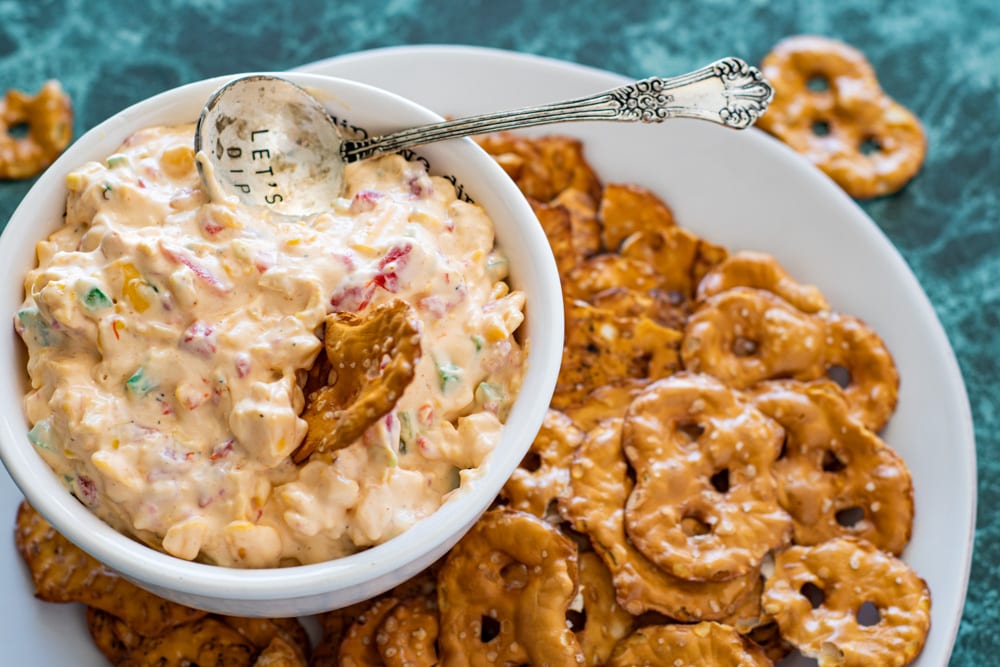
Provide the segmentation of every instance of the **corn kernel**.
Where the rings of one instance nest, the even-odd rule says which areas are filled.
[[[493,343],[501,341],[509,337],[509,332],[504,325],[501,319],[496,317],[490,317],[486,322],[484,329],[484,334],[487,340]]]
[[[248,521],[231,521],[223,530],[225,541],[232,561],[251,567],[261,567],[278,559],[281,551],[281,540],[276,530],[270,526],[256,525]]]
[[[93,466],[107,479],[119,484],[132,491],[138,491],[142,486],[143,482],[140,476],[130,467],[122,462],[121,458],[105,451],[99,451],[91,455],[90,460]]]
[[[84,182],[84,177],[79,173],[73,172],[66,175],[66,185],[69,190],[73,192],[79,191],[83,188]]]
[[[356,242],[351,244],[351,248],[358,252],[365,253],[370,255],[374,255],[378,254],[378,250],[374,247],[366,244]]]
[[[161,166],[165,174],[172,178],[180,178],[191,173],[195,167],[195,159],[193,148],[189,146],[178,146],[168,149],[163,152],[161,160]]]
[[[224,206],[213,206],[209,208],[209,213],[214,222],[226,228],[233,229],[239,229],[243,227],[238,221],[232,210]]]
[[[124,297],[137,312],[141,313],[146,311],[151,306],[150,302],[142,292],[142,288],[145,284],[139,272],[133,264],[125,262],[121,266],[123,281],[123,287],[122,292]]]
[[[408,221],[414,223],[419,224],[431,231],[439,231],[442,229],[441,220],[423,211],[418,210],[410,213]]]
[[[506,282],[498,281],[493,286],[490,292],[489,297],[491,301],[495,301],[504,297],[509,293],[510,289],[509,285]]]
[[[186,560],[193,560],[200,551],[208,532],[208,524],[201,516],[193,516],[171,526],[166,532],[162,541],[163,548],[173,556]]]

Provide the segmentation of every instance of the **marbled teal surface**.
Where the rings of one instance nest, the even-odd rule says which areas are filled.
[[[0,0],[0,91],[13,87],[34,91],[48,78],[58,78],[75,101],[77,135],[127,105],[166,88],[207,76],[237,71],[289,68],[325,57],[382,46],[424,43],[460,43],[505,48],[570,60],[635,76],[684,71],[726,54],[737,54],[756,62],[779,39],[789,34],[816,33],[843,39],[861,48],[875,65],[884,88],[921,118],[929,135],[929,154],[921,175],[900,194],[862,204],[907,259],[937,310],[957,354],[969,392],[976,427],[979,473],[979,510],[972,578],[963,622],[952,661],[954,665],[994,665],[1000,652],[1000,512],[1000,394],[993,384],[1000,375],[1000,49],[1000,3],[990,0],[889,2],[866,0],[771,2],[760,0],[708,0],[704,2],[487,0],[459,3],[406,0],[269,2],[210,0],[166,0],[148,3],[82,0]],[[5,222],[32,182],[0,182],[0,224]]]

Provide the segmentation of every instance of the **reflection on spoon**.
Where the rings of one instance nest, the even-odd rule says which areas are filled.
[[[205,152],[197,164],[212,199],[234,196],[248,204],[268,207],[282,215],[304,215],[322,210],[342,194],[344,164],[419,145],[478,134],[561,122],[590,120],[658,122],[675,117],[697,118],[739,129],[751,126],[765,111],[774,91],[757,69],[736,58],[725,58],[688,74],[670,78],[651,77],[595,95],[547,105],[481,115],[426,125],[360,141],[345,140],[322,103],[298,86],[283,78],[267,75],[251,75],[226,83],[209,98],[197,122],[194,150]]]

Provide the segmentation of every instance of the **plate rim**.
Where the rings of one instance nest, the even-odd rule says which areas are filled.
[[[950,622],[950,638],[942,655],[945,665],[953,651],[964,611],[973,560],[978,492],[977,486],[976,445],[973,419],[966,386],[958,362],[944,328],[927,294],[899,251],[867,213],[851,200],[852,204],[862,213],[877,234],[881,236],[901,264],[906,276],[917,288],[916,295],[919,307],[930,315],[933,330],[929,333],[936,339],[944,342],[942,353],[944,366],[958,392],[953,398],[960,415],[963,444],[969,446],[969,455],[966,459],[965,476],[972,482],[967,499],[970,511],[965,529],[966,541],[966,556],[961,578],[962,589],[955,614],[945,619]],[[483,46],[432,43],[416,45],[402,45],[374,48],[312,61],[290,70],[323,74],[322,69],[330,66],[343,67],[366,64],[382,58],[421,56],[472,56],[482,59],[493,57],[537,64],[544,67],[557,67],[569,73],[575,72],[614,78],[620,81],[630,78],[611,71],[553,57]],[[56,617],[62,618],[68,610],[66,606],[40,602],[42,617],[49,618],[49,611]],[[16,567],[11,570],[10,578],[23,574],[19,558],[11,547],[11,561]],[[19,595],[22,582],[8,584],[15,595]],[[89,645],[83,625],[79,641]]]

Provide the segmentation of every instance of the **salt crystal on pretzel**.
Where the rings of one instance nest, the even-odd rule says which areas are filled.
[[[851,535],[865,539],[882,549],[899,555],[911,536],[914,509],[911,477],[902,459],[876,435],[850,416],[848,405],[838,387],[830,381],[806,383],[779,381],[760,384],[753,392],[752,401],[757,408],[783,426],[786,436],[783,454],[773,467],[779,488],[779,500],[794,520],[794,542],[805,545],[816,544],[838,536]],[[847,521],[851,514],[856,514],[852,522]]]
[[[681,579],[659,568],[632,545],[625,533],[624,507],[635,483],[629,478],[627,462],[621,447],[621,420],[604,420],[590,431],[574,458],[570,489],[560,501],[560,511],[576,530],[586,534],[611,573],[619,604],[634,616],[653,610],[683,622],[721,619],[733,612],[756,585],[760,575],[756,571],[746,576],[720,582],[697,582]]]
[[[567,415],[549,409],[523,463],[515,470],[501,491],[501,497],[506,498],[511,509],[528,512],[541,518],[546,518],[552,504],[565,490],[569,483],[569,467],[573,454],[583,439],[584,434]]]
[[[73,112],[70,100],[57,81],[47,81],[35,96],[14,90],[8,90],[4,99],[0,100],[0,180],[24,179],[39,173],[54,161],[72,140]],[[27,125],[27,134],[23,137],[14,137],[9,134],[9,130],[21,125]]]
[[[699,239],[698,251],[691,269],[693,285],[697,286],[703,278],[709,271],[727,258],[729,254],[728,249],[723,246],[709,242],[705,239]]]
[[[596,210],[590,196],[581,191],[570,189],[562,192],[554,199],[548,203],[529,198],[528,200],[541,226],[552,249],[560,276],[566,277],[580,262],[600,251],[600,230],[596,216]]]
[[[899,385],[899,374],[891,354],[878,334],[858,318],[838,313],[829,313],[826,318],[826,343],[823,356],[824,376],[832,369],[837,369],[847,376],[838,379],[848,403],[850,415],[873,431],[880,431],[888,422],[897,405]]]
[[[753,589],[746,594],[739,605],[729,614],[718,622],[730,626],[737,630],[740,634],[747,635],[757,628],[772,620],[762,609],[761,597],[763,592],[764,579],[762,575]]]
[[[208,617],[172,629],[160,637],[146,639],[117,664],[121,667],[181,667],[191,664],[220,667],[246,667],[253,664],[257,650],[251,642],[234,629],[217,619]]]
[[[622,434],[623,451],[636,473],[636,482],[625,508],[626,529],[634,546],[662,569],[678,577],[698,581],[720,581],[748,575],[758,569],[766,553],[789,542],[793,523],[777,501],[777,484],[770,470],[781,449],[782,429],[742,399],[735,392],[710,376],[683,373],[652,383],[632,403],[625,416]]]
[[[743,638],[732,627],[713,622],[704,622],[694,625],[654,625],[640,628],[620,643],[607,663],[608,667],[634,667],[638,665],[709,665],[741,667],[769,667],[773,664],[760,648]]]
[[[762,649],[766,656],[776,663],[788,656],[794,648],[782,636],[776,622],[768,616],[768,621],[751,629],[745,636],[751,641]]]
[[[602,185],[593,167],[585,160],[583,142],[576,137],[559,135],[547,135],[535,139],[534,143],[540,153],[542,161],[548,172],[555,197],[568,190],[576,190],[586,193],[593,201],[598,201],[602,192]]]
[[[758,580],[757,584],[731,613],[717,622],[733,628],[751,642],[762,649],[764,654],[777,663],[791,652],[792,648],[782,637],[776,622],[763,608],[762,597],[767,574],[773,566],[773,562],[763,564],[761,569],[762,575]]]
[[[478,137],[477,141],[507,172],[526,196],[547,203],[566,189],[575,189],[586,193],[595,200],[600,197],[601,185],[596,174],[584,158],[582,142],[576,138],[554,135],[530,138],[510,133],[501,132]]]
[[[599,203],[599,217],[602,227],[602,240],[605,248],[612,252],[616,252],[625,239],[636,232],[647,230],[661,230],[676,226],[673,213],[667,204],[650,190],[639,185],[611,183],[605,186]]]
[[[581,258],[573,242],[572,217],[568,209],[562,206],[552,205],[532,200],[528,200],[549,243],[560,276],[567,276]]]
[[[322,631],[321,637],[313,649],[310,664],[314,667],[333,667],[338,665],[338,657],[341,643],[348,631],[359,617],[369,610],[374,603],[372,600],[368,600],[320,614],[318,618]]]
[[[567,297],[588,301],[595,295],[605,290],[616,287],[624,287],[640,291],[663,288],[665,284],[664,279],[655,266],[641,259],[637,259],[611,253],[605,253],[590,257],[579,263],[564,277],[563,290]]]
[[[592,391],[578,404],[565,409],[565,414],[571,418],[575,424],[585,432],[591,431],[600,423],[606,420],[623,418],[632,401],[651,381],[647,379],[635,378],[616,381],[598,387]]]
[[[779,297],[767,291],[745,287],[735,287],[710,297],[704,301],[688,320],[681,348],[685,368],[693,372],[707,373],[738,389],[747,388],[758,382],[777,377],[798,376],[819,377],[823,375],[821,348],[825,343],[825,326],[823,322],[798,310]]]
[[[417,596],[400,600],[384,618],[375,636],[375,643],[382,663],[387,667],[432,667],[438,664],[436,644],[439,632],[439,617],[436,598],[427,596]]]
[[[519,664],[576,666],[582,663],[583,656],[577,639],[567,626],[566,613],[578,590],[577,546],[551,525],[532,515],[500,508],[487,512],[449,554],[439,574],[438,598],[441,617],[439,643],[442,667],[501,664]]]
[[[124,621],[109,613],[93,607],[87,606],[85,616],[88,631],[96,647],[109,662],[116,665],[125,659],[133,649],[137,648],[143,642],[144,638],[132,629]]]
[[[436,583],[437,573],[443,561],[439,560],[418,574],[393,588],[382,596],[378,598],[361,602],[320,614],[318,617],[322,630],[320,641],[315,646],[310,664],[314,667],[338,666],[340,646],[351,629],[358,623],[358,619],[369,613],[375,603],[381,598],[391,598],[404,601],[414,598],[421,598],[436,594]],[[383,620],[393,611],[389,608]]]
[[[659,288],[681,294],[686,299],[693,296],[694,289],[706,271],[725,258],[728,253],[724,247],[713,244],[676,224],[668,206],[653,192],[639,186],[611,184],[605,188],[600,209],[600,217],[603,228],[602,238],[609,252],[617,252],[624,257],[653,266],[662,280]]]
[[[794,280],[772,255],[764,253],[748,251],[741,251],[732,254],[708,272],[698,284],[696,298],[700,301],[736,286],[750,287],[768,291],[780,297],[803,312],[810,313],[829,310],[829,306],[824,296],[815,286],[801,284]]]
[[[681,238],[681,234],[677,232],[640,232],[626,239],[621,246],[621,253],[626,256],[645,259],[654,264],[664,278],[667,289],[676,290],[690,298],[694,296],[696,287],[707,273],[728,257],[728,250],[703,238],[695,237],[694,253],[692,257],[687,250],[679,254],[683,261],[679,261],[677,257],[672,257],[670,237]],[[687,241],[680,241],[680,247],[687,245]]]
[[[851,537],[841,537],[813,546],[794,546],[776,555],[774,574],[767,580],[763,600],[764,609],[776,619],[783,636],[806,656],[817,659],[820,667],[845,667],[900,666],[908,664],[921,652],[930,626],[930,596],[926,583],[904,563],[863,540]],[[873,607],[873,618],[858,619],[864,605]]]
[[[292,457],[296,464],[304,461],[315,451],[335,450],[348,446],[356,440],[373,424],[392,409],[414,377],[416,367],[421,355],[418,321],[412,306],[399,299],[378,306],[363,315],[347,312],[334,313],[327,316],[325,323],[325,352],[331,368],[329,383],[309,395],[303,417],[309,426],[305,439]]]
[[[476,142],[495,159],[526,196],[547,203],[556,193],[541,158],[540,152],[533,140],[511,133],[493,133],[477,137]]]
[[[599,556],[593,552],[584,552],[579,555],[579,570],[582,611],[585,620],[583,628],[575,631],[584,656],[584,664],[596,666],[605,664],[617,644],[633,630],[634,618],[618,604],[614,584],[610,573]]]
[[[638,290],[625,287],[611,287],[591,296],[588,301],[593,307],[612,311],[622,316],[639,318],[644,317],[670,329],[682,330],[690,313],[690,301],[679,291],[658,289]]]
[[[305,664],[310,648],[310,641],[304,626],[295,618],[277,618],[220,616],[219,619],[245,637],[260,651],[265,651],[273,646],[269,660],[276,662],[279,657],[284,657],[290,650],[295,656],[296,664]]]
[[[571,228],[571,236],[574,249],[582,259],[598,253],[601,249],[601,228],[598,219],[597,201],[592,193],[571,186],[558,194],[551,203],[556,206],[564,208],[570,214]]]
[[[355,619],[344,635],[339,646],[338,657],[338,664],[344,667],[365,667],[382,664],[376,640],[379,629],[385,619],[398,603],[398,599],[393,597],[383,597],[378,599],[366,610]]]
[[[682,338],[678,331],[664,327],[645,317],[634,318],[620,315],[612,311],[595,308],[585,302],[567,300],[565,304],[566,314],[566,335],[561,369],[551,407],[561,410],[581,403],[592,390],[612,382],[633,378],[655,379],[671,375],[681,367],[677,349]]]
[[[787,38],[775,45],[762,61],[761,71],[774,87],[775,94],[766,114],[759,119],[758,126],[776,136],[822,169],[850,195],[857,198],[869,198],[890,194],[900,189],[919,171],[926,154],[926,138],[919,120],[882,90],[871,65],[860,51],[839,41],[823,37],[806,35]]]
[[[687,370],[711,374],[737,389],[744,389],[766,380],[789,377],[805,381],[833,377],[842,382],[852,415],[871,429],[877,431],[885,425],[896,406],[899,378],[892,356],[879,336],[859,319],[834,312],[804,313],[780,297],[766,290],[737,286],[708,297],[687,320],[680,354]]]
[[[677,292],[686,299],[693,293],[693,285],[692,270],[697,254],[699,238],[691,232],[679,227],[669,227],[665,229],[650,229],[637,231],[626,238],[621,245],[620,252],[622,256],[651,265],[662,278],[660,289]]]
[[[253,667],[306,667],[307,663],[299,648],[280,636],[275,636],[271,641],[259,654],[253,663]]]

